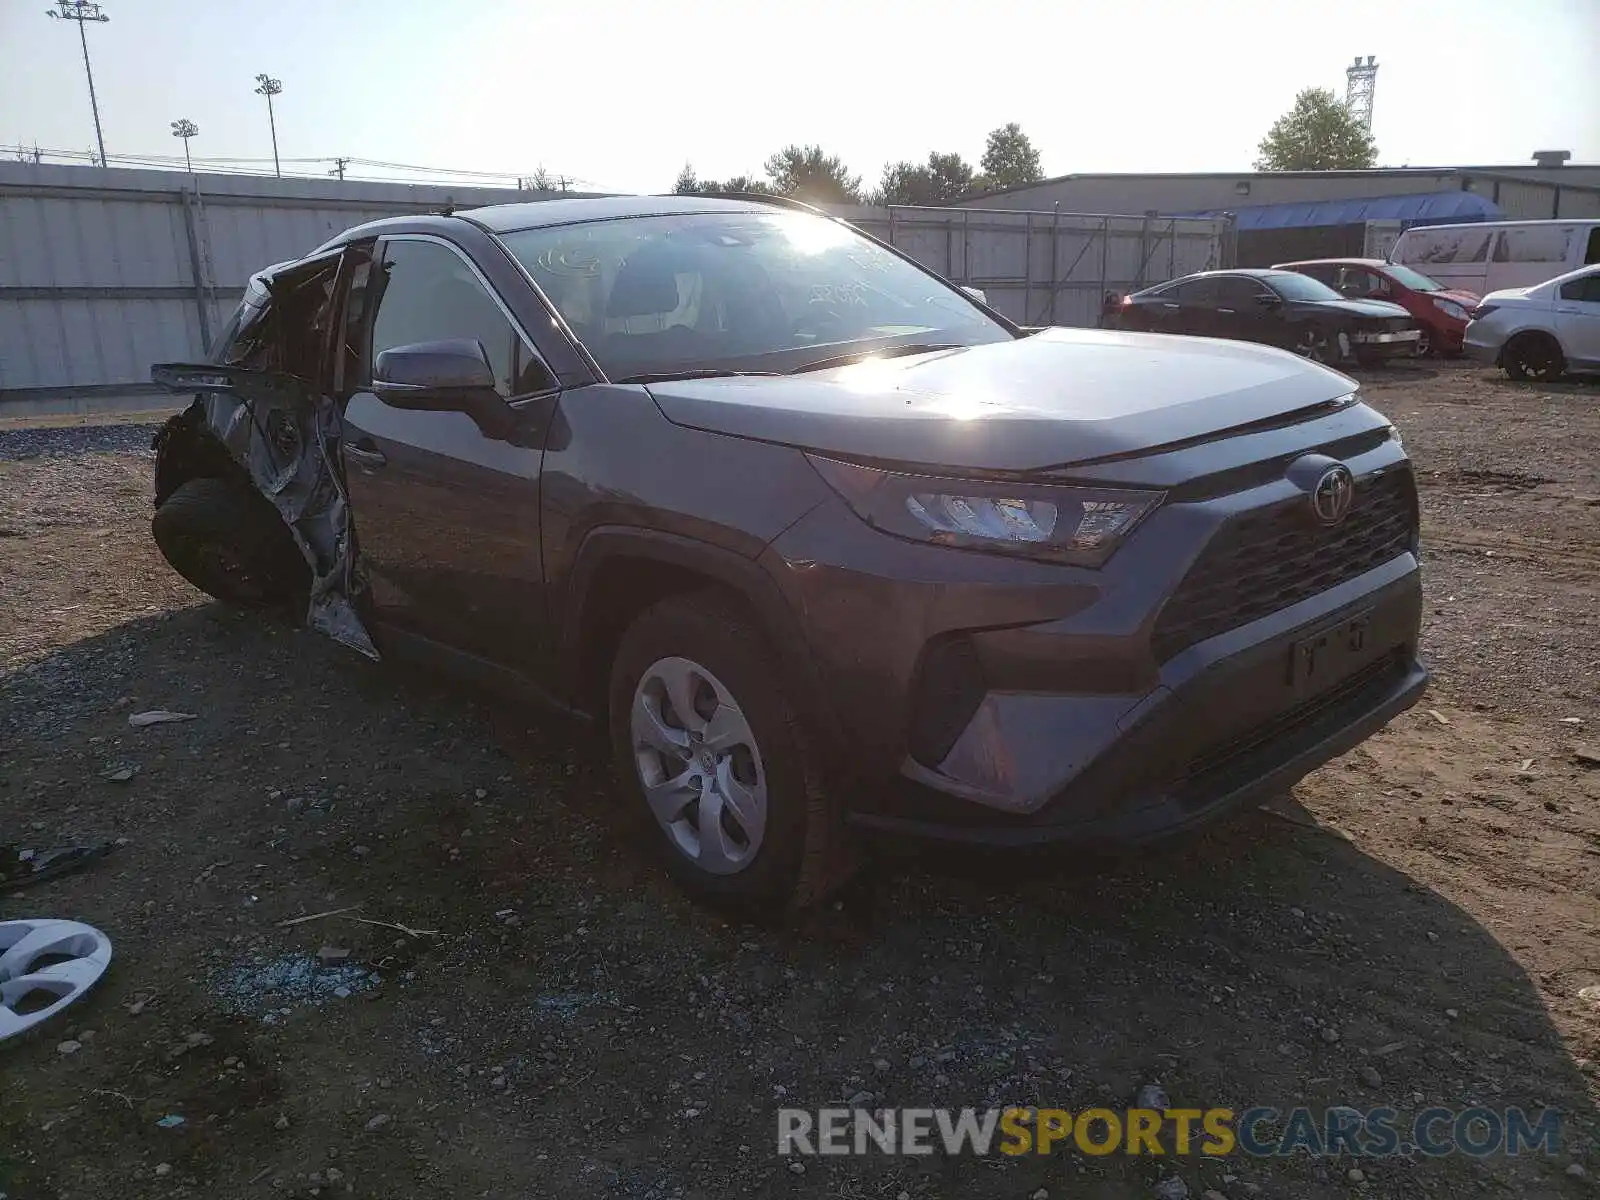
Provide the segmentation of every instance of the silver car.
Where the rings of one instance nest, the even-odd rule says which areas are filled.
[[[1531,287],[1490,291],[1473,311],[1464,335],[1464,351],[1477,360],[1502,367],[1512,379],[1554,380],[1565,373],[1600,373],[1600,265],[1591,265]]]

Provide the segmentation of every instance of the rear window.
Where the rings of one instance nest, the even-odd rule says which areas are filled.
[[[1331,287],[1315,279],[1292,272],[1284,272],[1262,277],[1263,284],[1285,299],[1311,302],[1342,299],[1341,295]]]

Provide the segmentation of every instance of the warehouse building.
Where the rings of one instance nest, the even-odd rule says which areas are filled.
[[[1123,174],[1073,174],[973,196],[960,202],[963,206],[1068,213],[1118,213],[1202,217],[1232,214],[1237,230],[1236,264],[1247,267],[1306,257],[1368,254],[1380,257],[1402,229],[1415,225],[1492,220],[1600,217],[1600,164],[1567,164],[1565,152],[1542,153],[1528,164],[1431,168],[1410,167],[1344,171]]]

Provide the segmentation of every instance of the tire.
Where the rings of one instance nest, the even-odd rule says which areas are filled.
[[[1293,352],[1312,361],[1325,365],[1329,365],[1343,361],[1350,356],[1351,343],[1348,331],[1341,329],[1331,329],[1308,323],[1296,332],[1290,347]]]
[[[191,584],[218,600],[246,608],[269,608],[304,603],[310,575],[301,551],[278,513],[264,497],[236,480],[221,478],[199,478],[180,485],[158,508],[152,520],[152,536],[168,563]]]
[[[1415,357],[1422,358],[1432,357],[1434,353],[1433,338],[1430,330],[1425,326],[1420,328],[1420,336],[1415,349]]]
[[[1513,338],[1502,351],[1502,364],[1508,376],[1516,381],[1531,380],[1541,382],[1550,382],[1560,378],[1565,373],[1565,360],[1559,345],[1554,338],[1542,333],[1523,333]]]
[[[625,632],[611,666],[608,707],[613,766],[634,822],[682,889],[699,900],[753,911],[799,909],[820,900],[848,876],[852,858],[812,740],[784,689],[784,674],[773,651],[748,619],[718,591],[671,596],[645,611]],[[685,720],[671,700],[690,698],[693,715]],[[654,809],[647,792],[657,789]]]

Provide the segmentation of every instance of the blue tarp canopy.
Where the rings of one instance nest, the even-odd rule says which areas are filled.
[[[1233,209],[1219,209],[1177,215],[1215,218],[1230,210],[1235,214],[1239,231],[1249,230],[1348,225],[1373,220],[1400,220],[1408,224],[1431,224],[1480,221],[1498,218],[1501,212],[1493,202],[1472,192],[1453,190],[1431,193],[1238,207]]]

